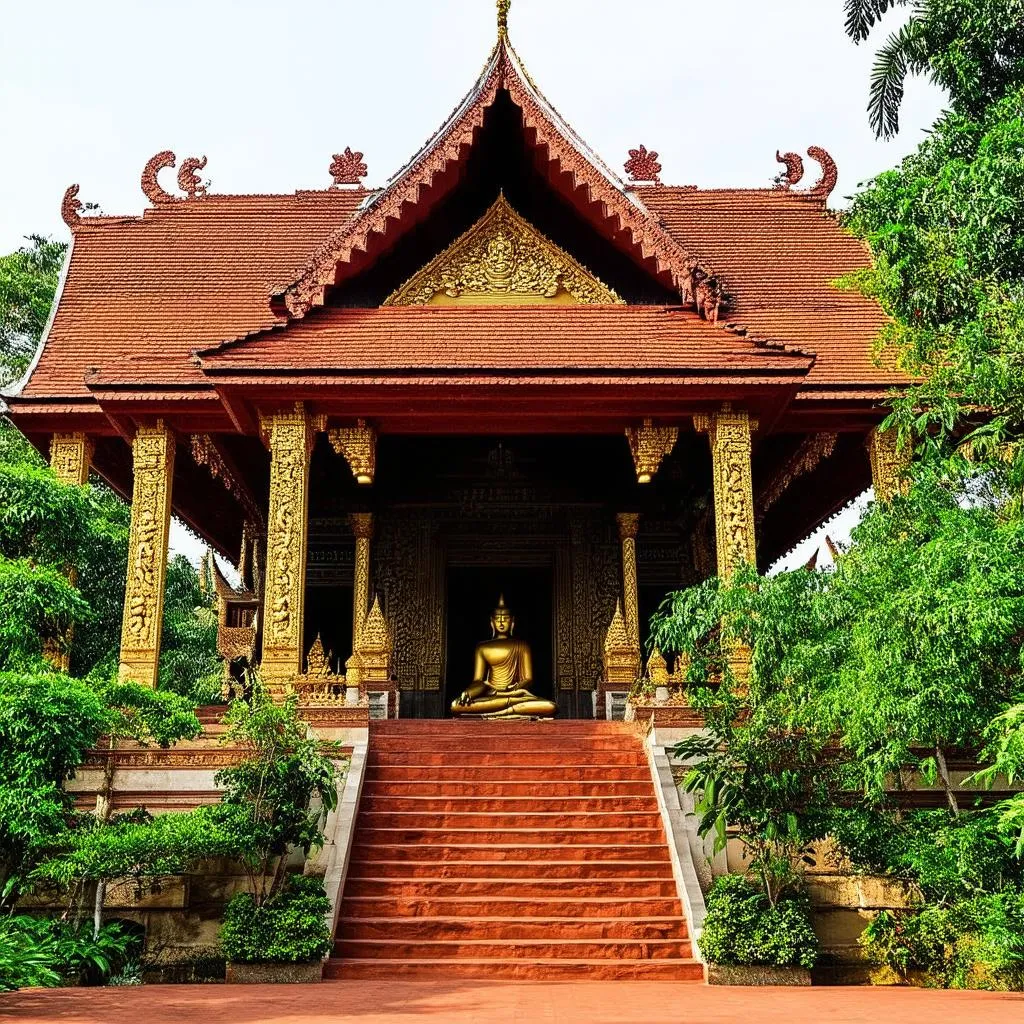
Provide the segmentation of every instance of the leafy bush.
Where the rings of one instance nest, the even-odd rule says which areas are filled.
[[[787,890],[773,905],[763,890],[742,875],[726,875],[716,880],[707,896],[707,915],[699,942],[700,951],[708,961],[715,964],[758,965],[811,968],[817,959],[819,944],[810,922],[810,903],[803,893]]]
[[[883,910],[867,927],[860,940],[867,956],[872,962],[890,967],[904,977],[912,970],[924,971],[932,983],[942,987],[964,989],[1017,989],[1024,986],[1024,892],[1009,891],[982,895],[947,906],[931,905],[913,913],[899,914]]]
[[[330,903],[319,878],[292,876],[283,890],[258,905],[251,893],[237,893],[227,904],[220,935],[228,961],[246,963],[300,963],[313,962],[326,956],[332,945],[326,916],[330,909]]]
[[[112,974],[122,971],[138,949],[138,938],[117,924],[106,925],[95,937],[90,924],[77,926],[55,919],[16,916],[0,920],[0,991],[31,986],[54,987],[66,981],[89,985],[103,984]]]

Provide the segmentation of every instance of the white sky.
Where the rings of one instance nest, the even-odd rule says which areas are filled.
[[[73,181],[81,184],[80,200],[99,203],[104,213],[139,214],[146,204],[138,183],[144,163],[161,149],[210,158],[204,173],[215,192],[281,192],[328,186],[331,155],[349,145],[366,153],[370,185],[382,184],[433,132],[474,82],[495,39],[495,0],[299,0],[157,4],[149,0],[41,0],[21,4],[6,0],[0,21],[0,122],[6,127],[0,181],[0,251],[11,251],[32,231],[67,238],[59,212],[63,192]],[[941,96],[924,82],[911,83],[903,113],[904,132],[890,144],[875,142],[863,113],[875,43],[855,47],[843,33],[842,0],[716,0],[712,3],[658,0],[513,0],[511,39],[540,88],[584,138],[616,170],[639,143],[659,152],[666,183],[714,186],[767,186],[779,169],[774,152],[821,145],[833,154],[841,171],[834,206],[865,180],[913,149],[942,106]],[[806,161],[811,184],[818,166]]]

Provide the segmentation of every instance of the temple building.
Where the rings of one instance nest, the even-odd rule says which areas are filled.
[[[283,195],[217,195],[202,178],[207,160],[160,152],[145,165],[140,183],[150,205],[141,216],[87,216],[73,185],[62,210],[73,237],[50,324],[26,377],[6,398],[13,419],[65,479],[83,483],[93,471],[133,504],[121,658],[122,676],[156,685],[170,517],[176,515],[240,572],[239,588],[216,579],[225,660],[256,664],[279,692],[297,690],[311,709],[373,707],[375,715],[441,719],[476,685],[474,657],[500,599],[516,619],[498,639],[528,671],[530,709],[555,705],[560,718],[606,718],[646,662],[646,622],[667,593],[752,561],[765,568],[870,485],[890,493],[900,464],[891,436],[877,432],[897,373],[871,356],[885,317],[874,301],[835,283],[868,264],[868,252],[827,210],[837,168],[824,149],[807,150],[822,173],[805,175],[800,155],[764,154],[785,164],[775,188],[711,189],[663,184],[657,154],[638,144],[619,174],[597,156],[541,94],[510,42],[503,5],[496,44],[478,80],[433,137],[380,187],[367,186],[363,154],[349,148],[334,157],[324,189]]]

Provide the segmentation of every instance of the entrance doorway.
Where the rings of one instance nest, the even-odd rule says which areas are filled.
[[[490,616],[502,593],[515,619],[515,636],[529,643],[532,653],[534,680],[531,690],[539,697],[557,701],[554,684],[553,609],[553,574],[550,568],[501,567],[497,568],[465,567],[449,567],[447,579],[447,637],[444,712],[447,717],[452,702],[472,681],[475,645],[491,636]]]

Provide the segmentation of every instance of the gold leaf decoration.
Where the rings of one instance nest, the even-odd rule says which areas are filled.
[[[526,304],[552,302],[567,304],[625,304],[620,297],[596,278],[571,256],[544,236],[514,210],[502,194],[481,220],[383,302],[385,306],[401,306],[439,304]]]

